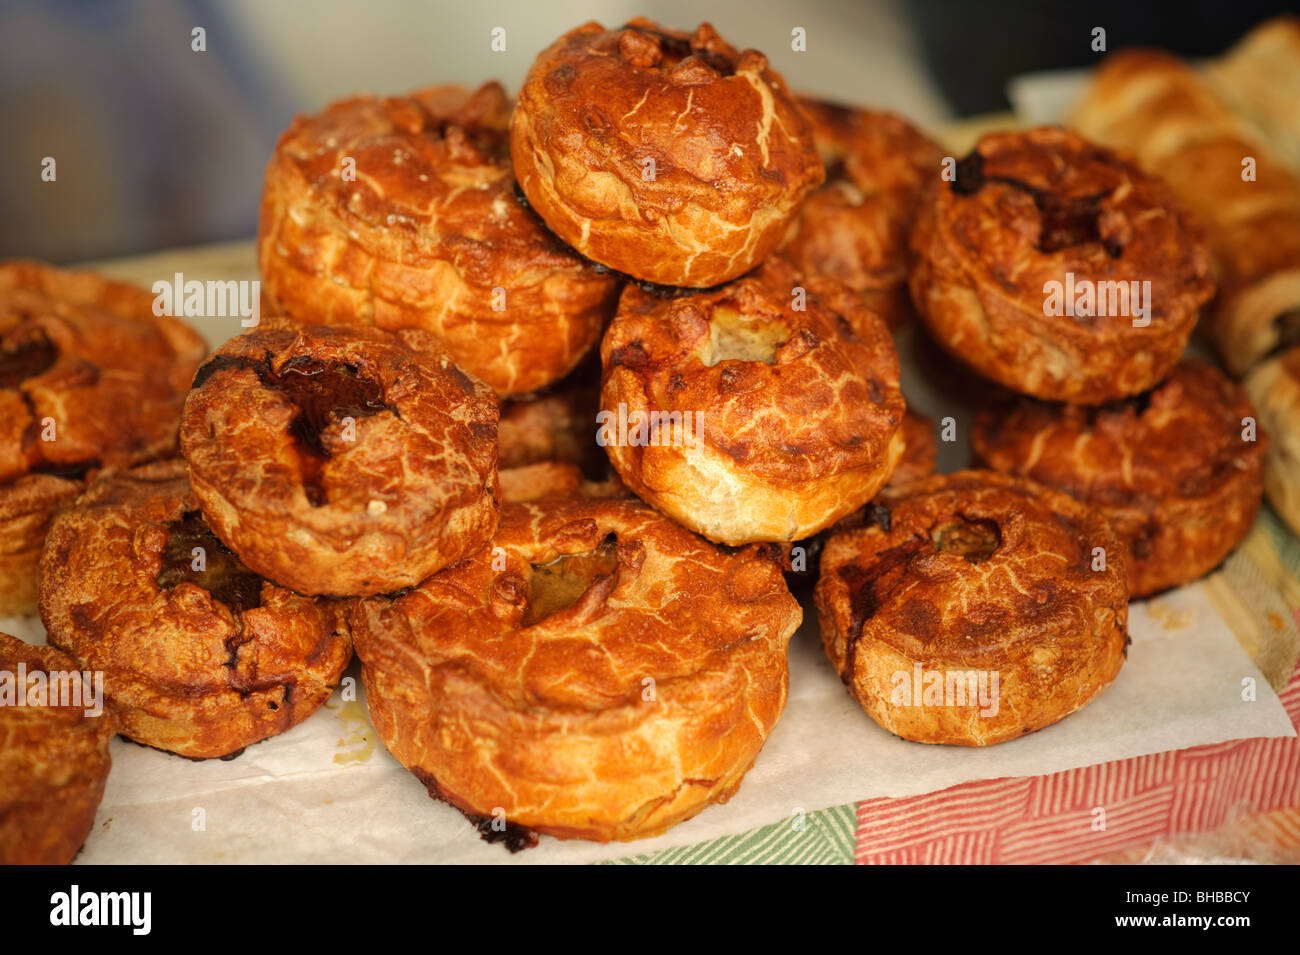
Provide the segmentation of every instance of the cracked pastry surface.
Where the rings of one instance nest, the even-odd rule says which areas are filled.
[[[1126,652],[1127,595],[1123,559],[1117,539],[1103,517],[1067,495],[1023,479],[984,470],[931,477],[881,497],[883,506],[872,524],[832,535],[824,549],[815,597],[824,648],[850,693],[885,730],[912,741],[977,746],[1010,740],[1054,723],[1087,704],[1116,677]],[[927,674],[939,674],[946,694],[926,697]],[[1092,570],[1096,546],[1114,556],[1102,571]],[[983,672],[983,699],[972,703]],[[964,679],[965,698],[958,691],[958,674]],[[964,674],[976,670],[975,688]]]
[[[175,451],[178,414],[192,376],[206,349],[200,337],[180,321],[153,315],[153,295],[142,289],[104,279],[92,273],[67,271],[28,261],[6,261],[0,267],[0,615],[36,612],[36,569],[44,536],[55,508],[74,499],[84,487],[87,473],[103,467],[125,467]]]
[[[302,594],[345,596],[392,592],[412,585],[485,544],[496,526],[496,399],[487,386],[457,369],[430,333],[412,329],[391,333],[367,327],[336,328],[264,319],[259,328],[226,342],[199,370],[181,416],[181,445],[196,496],[212,531],[254,572]]]
[[[1066,130],[1043,128],[986,135],[956,167],[955,181],[931,183],[909,239],[916,261],[908,279],[914,304],[932,335],[947,351],[985,377],[1021,393],[1049,400],[1096,404],[1138,393],[1157,384],[1181,356],[1201,307],[1213,294],[1209,254],[1198,228],[1185,217],[1164,185],[1121,157]],[[1057,299],[1049,309],[1049,283],[1059,283]],[[1082,307],[1079,314],[1067,314],[1065,300]],[[1142,315],[1134,302],[1147,305],[1150,314]]]
[[[16,697],[0,706],[0,865],[63,865],[72,862],[92,828],[110,768],[109,744],[114,734],[113,718],[106,710],[96,717],[88,697],[64,676],[80,669],[73,660],[53,647],[35,647],[0,632],[0,669],[32,705],[15,705]],[[38,671],[46,674],[43,692],[33,683],[19,688],[16,681],[20,671],[28,677]]]
[[[1071,494],[1107,517],[1124,547],[1130,595],[1137,598],[1194,580],[1214,569],[1250,533],[1263,491],[1261,469],[1269,437],[1258,430],[1248,439],[1246,422],[1256,414],[1245,392],[1211,365],[1198,359],[1185,359],[1155,389],[1139,396],[1096,407],[1049,404],[1026,399],[979,413],[970,435],[977,464],[1018,474]]]
[[[622,840],[654,835],[733,795],[783,709],[788,685],[786,646],[802,615],[777,566],[757,546],[735,553],[723,552],[634,499],[598,499],[563,489],[528,501],[505,503],[494,545],[438,574],[403,596],[356,601],[352,616],[372,720],[389,751],[437,794],[470,815],[503,814],[509,822],[563,838]]]
[[[530,204],[556,233],[582,255],[641,280],[665,285],[701,288],[716,285],[746,273],[775,249],[808,193],[823,181],[823,170],[807,122],[781,77],[759,51],[735,51],[707,22],[689,35],[639,17],[611,30],[593,21],[568,32],[537,57],[525,80],[511,120],[511,150],[515,174]]]
[[[808,292],[799,311],[792,305],[804,279],[787,263],[774,256],[749,275],[718,290],[663,297],[629,285],[603,341],[602,433],[608,455],[626,485],[661,511],[712,540],[728,544],[797,540],[811,536],[865,503],[887,481],[904,448],[898,428],[904,412],[897,355],[885,324],[845,289],[832,308],[827,299]]]
[[[170,459],[95,480],[75,506],[55,517],[42,558],[40,612],[51,642],[76,660],[81,668],[103,672],[105,694],[123,735],[144,744],[192,758],[224,757],[292,727],[314,712],[329,696],[351,658],[351,635],[341,603],[299,596],[258,577],[224,547],[204,522],[181,460]]]
[[[939,146],[903,119],[888,112],[850,107],[801,96],[797,103],[812,125],[814,140],[826,168],[826,183],[807,199],[780,252],[808,275],[825,274],[864,296],[867,305],[895,329],[910,320],[912,308],[907,289],[908,233],[927,182],[938,177],[943,154]]]
[[[393,97],[356,96],[331,104],[319,115],[298,117],[281,137],[267,171],[258,238],[259,263],[272,308],[301,321],[324,324],[368,323],[387,329],[423,328],[441,337],[456,364],[505,395],[526,393],[562,378],[595,344],[617,298],[619,279],[595,269],[557,239],[534,213],[517,201],[508,145],[509,100],[495,81],[472,92],[453,86],[432,87]]]
[[[1257,365],[1245,380],[1244,387],[1254,404],[1261,427],[1268,432],[1269,442],[1263,465],[1264,489],[1274,508],[1293,529],[1300,535],[1300,346],[1295,346]]]

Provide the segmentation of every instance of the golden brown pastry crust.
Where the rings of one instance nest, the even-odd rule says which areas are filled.
[[[1053,724],[1088,703],[1117,676],[1126,650],[1127,597],[1123,561],[1118,542],[1105,519],[1067,495],[1019,478],[981,470],[932,477],[882,497],[885,509],[878,523],[832,535],[824,550],[815,594],[824,648],[851,693],[877,723],[894,734],[918,742],[989,746]],[[924,683],[926,674],[983,671],[992,706],[960,705],[960,695],[909,705],[917,665]],[[1092,570],[1095,546],[1114,556],[1102,571]],[[997,673],[997,695],[991,694],[993,673]]]
[[[201,521],[198,502],[187,483],[185,463],[177,459],[146,465],[95,480],[75,506],[56,517],[42,558],[40,612],[51,642],[77,660],[81,668],[104,672],[104,689],[122,734],[141,743],[193,758],[222,757],[291,728],[313,713],[329,696],[351,658],[351,640],[342,603],[303,597],[255,577],[224,549]],[[202,547],[207,574],[195,573],[195,547]]]
[[[212,531],[256,573],[302,594],[367,595],[407,588],[487,543],[496,525],[496,400],[487,386],[457,369],[430,333],[406,329],[393,334],[369,327],[334,328],[264,320],[258,329],[230,340],[200,369],[182,415],[181,442],[195,492]],[[326,380],[324,395],[294,395],[294,389],[311,389],[313,380]]]
[[[1296,346],[1255,366],[1244,382],[1244,387],[1254,404],[1261,427],[1269,433],[1269,444],[1264,458],[1263,471],[1264,489],[1274,508],[1296,533],[1300,535],[1300,346]]]
[[[0,865],[65,865],[73,860],[91,830],[110,768],[109,744],[115,731],[112,716],[106,709],[100,716],[87,715],[88,706],[30,705],[0,705]],[[65,673],[80,670],[73,660],[51,647],[32,646],[0,632],[0,670],[17,676],[21,663],[28,675],[38,671]]]
[[[55,507],[80,493],[88,473],[101,467],[129,466],[174,451],[180,406],[205,347],[198,335],[175,318],[154,316],[152,295],[142,289],[104,279],[92,273],[67,271],[28,261],[0,262],[0,469],[0,616],[35,613],[36,569],[43,538]]]
[[[625,484],[658,509],[714,541],[732,545],[760,541],[792,541],[811,536],[867,502],[886,481],[904,449],[897,429],[904,413],[897,356],[887,328],[847,290],[834,311],[824,299],[805,289],[803,312],[791,307],[804,278],[775,256],[751,274],[720,289],[666,298],[629,285],[601,346],[606,450]],[[632,426],[637,416],[681,412],[682,428],[637,435]],[[623,406],[629,426],[626,440],[619,432]]]
[[[750,270],[776,248],[807,194],[822,182],[823,170],[807,123],[781,77],[756,50],[735,51],[707,22],[690,35],[638,18],[612,30],[592,21],[569,32],[540,54],[526,77],[511,122],[511,149],[515,173],[529,202],[553,230],[581,254],[634,277],[659,284],[700,288],[721,284]]]
[[[557,240],[536,215],[517,201],[508,150],[509,103],[498,83],[487,83],[473,94],[454,86],[431,87],[396,97],[357,96],[334,103],[316,116],[299,116],[280,139],[268,168],[259,229],[259,263],[271,304],[268,314],[286,314],[309,324],[367,323],[389,329],[423,328],[438,334],[459,367],[485,381],[502,395],[523,394],[562,378],[595,344],[617,298],[619,279],[594,268]],[[355,162],[355,181],[341,178],[346,158]]]
[[[1167,181],[1175,196],[1206,228],[1216,266],[1219,290],[1209,332],[1229,371],[1240,376],[1270,352],[1300,341],[1300,180],[1275,159],[1252,127],[1244,123],[1198,73],[1176,57],[1156,50],[1130,49],[1107,56],[1071,119],[1073,125],[1094,140],[1133,152],[1143,167]],[[1254,179],[1243,179],[1246,157],[1254,160]]]
[[[506,503],[493,546],[443,571],[404,596],[356,601],[352,616],[372,720],[389,751],[440,796],[470,815],[502,813],[510,822],[563,838],[625,840],[659,833],[734,793],[782,711],[787,691],[786,646],[802,615],[775,564],[757,546],[729,555],[634,500],[603,500],[563,491],[524,503]]]
[[[933,421],[927,417],[908,409],[901,422],[900,429],[904,444],[904,450],[888,481],[888,486],[896,488],[913,481],[929,476],[934,473],[936,467],[937,449]]]
[[[932,183],[910,239],[917,260],[909,278],[913,300],[928,329],[945,349],[983,375],[1016,391],[1049,400],[1098,403],[1141,392],[1159,382],[1181,355],[1201,307],[1213,294],[1208,253],[1198,231],[1176,206],[1167,188],[1121,157],[1063,129],[1041,128],[1022,132],[989,134],[981,139],[972,154],[958,164],[955,181]],[[1150,284],[1149,325],[1134,326],[1134,316],[1047,314],[1048,282],[1065,283],[1091,282],[1099,294],[1111,282]]]
[[[798,104],[812,125],[814,140],[827,171],[825,184],[809,197],[782,246],[782,254],[807,275],[827,275],[864,296],[867,305],[894,329],[910,321],[912,308],[907,289],[907,236],[926,183],[938,177],[943,154],[939,146],[903,119],[888,112],[848,107],[800,96]]]
[[[1047,404],[1022,398],[1017,404],[980,412],[971,433],[976,464],[1021,475],[1072,495],[1107,517],[1125,549],[1129,592],[1136,598],[1194,580],[1214,569],[1244,538],[1253,524],[1262,494],[1261,465],[1269,439],[1265,433],[1246,440],[1246,426],[1255,413],[1245,392],[1207,362],[1188,358],[1175,367],[1166,380],[1146,395],[1095,408]]]

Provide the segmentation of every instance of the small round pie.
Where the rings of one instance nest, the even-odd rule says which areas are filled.
[[[1120,544],[1104,518],[1069,496],[1024,479],[990,472],[966,471],[931,477],[883,497],[872,524],[833,534],[824,549],[815,597],[824,648],[848,690],[874,720],[891,733],[918,742],[981,746],[1013,739],[1056,722],[1088,703],[1116,677],[1126,654],[1127,592]],[[1095,570],[1095,548],[1115,557]]]
[[[300,596],[258,577],[221,544],[205,523],[186,478],[185,463],[177,459],[146,465],[95,480],[74,507],[57,515],[42,558],[40,612],[51,642],[74,658],[83,669],[104,672],[105,693],[118,718],[118,732],[140,743],[196,759],[237,755],[245,746],[284,732],[308,717],[328,698],[351,658],[351,639],[342,603]]]
[[[72,862],[91,830],[111,765],[109,745],[114,733],[114,722],[93,685],[83,682],[77,663],[54,648],[33,646],[0,632],[0,865],[63,865]]]
[[[801,96],[798,104],[812,125],[814,139],[826,169],[826,183],[808,198],[782,249],[782,254],[808,275],[827,275],[864,296],[867,305],[893,329],[907,323],[913,312],[907,289],[908,233],[927,182],[938,178],[943,154],[938,145],[901,118],[890,113],[850,107]]]
[[[733,795],[783,710],[789,683],[785,648],[802,615],[775,564],[759,546],[732,553],[710,545],[637,500],[596,498],[561,490],[524,502],[506,502],[493,546],[445,570],[403,596],[357,600],[352,617],[372,721],[389,751],[431,791],[471,816],[504,817],[511,824],[560,837],[610,841],[652,836]]]
[[[495,81],[471,94],[458,86],[439,86],[393,97],[357,96],[331,104],[319,115],[298,117],[281,137],[267,171],[258,240],[259,263],[273,312],[314,324],[368,323],[387,329],[424,328],[441,338],[456,364],[505,395],[526,393],[562,378],[595,345],[617,299],[619,278],[592,267],[556,238],[533,212],[517,201],[508,145],[509,100]]]
[[[55,508],[74,500],[84,487],[87,474],[99,468],[128,466],[175,451],[177,417],[191,378],[206,349],[200,337],[178,320],[153,314],[153,297],[143,289],[103,279],[92,273],[66,271],[32,262],[0,262],[0,460],[0,615],[32,614],[36,611],[37,567],[41,546]]]
[[[638,279],[669,286],[710,287],[745,274],[777,247],[807,194],[823,181],[824,172],[807,122],[782,78],[756,50],[736,51],[706,22],[690,35],[638,18],[612,30],[592,21],[569,32],[540,54],[526,77],[511,122],[511,151],[516,175],[528,201],[554,231],[582,255]]]
[[[1059,128],[986,135],[956,167],[953,181],[936,181],[930,185],[909,240],[916,260],[909,277],[912,298],[923,321],[940,345],[980,374],[1015,391],[1048,400],[1095,404],[1139,393],[1156,385],[1180,358],[1201,308],[1213,295],[1209,254],[1200,232],[1176,206],[1166,186],[1116,154]]]
[[[1263,482],[1265,491],[1274,508],[1296,533],[1300,535],[1300,346],[1295,346],[1267,360],[1255,368],[1243,383],[1256,408],[1260,425],[1269,433],[1269,444],[1263,465]]]
[[[904,449],[898,426],[904,414],[897,355],[886,326],[850,292],[838,298],[839,312],[805,287],[801,275],[776,256],[749,275],[718,290],[666,297],[629,285],[600,349],[604,371],[599,438],[624,483],[659,510],[712,540],[731,545],[764,541],[794,541],[809,537],[866,503],[888,479]]]
[[[1028,478],[1069,493],[1107,518],[1124,546],[1130,595],[1138,598],[1197,579],[1215,568],[1247,536],[1257,513],[1263,489],[1261,469],[1269,439],[1255,424],[1255,413],[1245,392],[1211,365],[1198,359],[1185,359],[1153,391],[1096,408],[1053,404],[1026,399],[979,413],[970,437],[977,464]]]
[[[391,334],[375,328],[307,326],[265,319],[257,329],[226,342],[199,370],[182,416],[181,445],[204,516],[217,536],[254,572],[305,595],[353,596],[390,592],[408,587],[486,544],[496,526],[496,399],[488,387],[457,369],[430,333],[410,329]]]

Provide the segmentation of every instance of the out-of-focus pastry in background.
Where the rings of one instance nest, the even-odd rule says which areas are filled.
[[[1251,120],[1266,138],[1280,159],[1288,163],[1294,172],[1300,173],[1300,16],[1288,15],[1268,20],[1255,28],[1207,68],[1207,77],[1237,112]]]
[[[1108,55],[1095,73],[1070,122],[1093,140],[1133,153],[1146,170],[1165,179],[1179,199],[1205,226],[1216,264],[1219,294],[1209,326],[1210,335],[1229,370],[1239,376],[1269,353],[1300,340],[1300,181],[1280,158],[1287,146],[1265,140],[1254,123],[1239,115],[1206,79],[1177,57],[1157,50],[1131,49]],[[1249,74],[1262,67],[1246,55],[1232,54],[1229,62],[1252,64]]]

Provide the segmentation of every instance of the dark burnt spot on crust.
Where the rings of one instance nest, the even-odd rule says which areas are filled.
[[[547,74],[544,80],[545,89],[552,95],[562,95],[569,90],[577,74],[576,68],[571,64],[566,63],[557,67]]]
[[[873,404],[880,404],[884,399],[884,390],[882,385],[876,378],[868,378],[866,383],[868,391],[868,396]]]
[[[627,344],[616,347],[611,352],[610,363],[611,367],[627,367],[631,369],[637,369],[647,366],[651,360],[642,340],[637,339]]]
[[[193,391],[202,388],[219,370],[246,369],[255,373],[262,386],[285,396],[298,409],[288,428],[298,448],[303,490],[313,507],[328,503],[323,481],[323,467],[330,454],[323,444],[322,433],[326,428],[349,418],[354,420],[387,411],[400,418],[399,409],[385,401],[383,386],[353,365],[340,361],[319,359],[309,355],[297,355],[287,360],[278,371],[273,367],[274,356],[268,350],[261,359],[223,355],[215,356],[199,368],[192,386]],[[467,395],[472,393],[473,384],[464,373],[450,365],[464,380]]]
[[[713,442],[718,449],[738,463],[743,463],[748,458],[750,450],[750,443],[743,441],[739,441],[732,443],[716,436]]]
[[[513,854],[522,850],[537,847],[541,835],[535,830],[506,820],[503,828],[498,828],[497,821],[494,817],[467,812],[458,807],[444,796],[436,780],[433,775],[413,766],[410,771],[425,787],[430,797],[451,806],[463,815],[476,829],[483,840],[491,844],[500,843]]]
[[[972,150],[967,156],[956,162],[954,170],[954,178],[951,184],[951,191],[955,194],[965,196],[973,195],[981,189],[985,183],[983,170],[984,156],[977,150]]]
[[[731,393],[737,391],[743,383],[746,377],[746,372],[743,366],[734,364],[724,366],[719,376],[719,390],[725,393]]]
[[[473,396],[475,392],[475,388],[473,380],[453,363],[448,362],[445,367],[448,372],[453,378],[462,391],[467,396]]]
[[[1019,190],[1032,198],[1040,215],[1041,225],[1037,248],[1046,254],[1090,242],[1101,243],[1111,258],[1119,258],[1123,251],[1123,242],[1116,236],[1102,237],[1100,227],[1101,203],[1113,190],[1106,190],[1084,196],[1066,197],[1030,185],[1022,180],[1006,176],[990,176],[985,173],[983,155],[975,150],[956,163],[951,189],[955,195],[973,196],[989,183],[998,183]]]
[[[904,631],[918,638],[925,643],[933,641],[939,634],[939,627],[942,617],[935,605],[931,602],[912,597],[906,601],[898,611],[897,626]]]
[[[0,339],[0,388],[14,388],[24,381],[39,376],[52,367],[58,359],[59,349],[49,338],[43,329],[30,327],[20,328]]]
[[[236,555],[223,544],[208,527],[199,511],[187,511],[181,519],[167,524],[168,539],[161,557],[162,566],[157,577],[159,589],[169,589],[183,582],[193,583],[210,593],[213,599],[223,603],[236,616],[250,609],[260,606],[262,578],[245,567]],[[192,567],[196,559],[193,550],[202,547],[204,570],[196,570]]]
[[[1140,560],[1150,558],[1154,551],[1154,542],[1159,533],[1159,527],[1152,521],[1146,521],[1141,526],[1136,534],[1132,539],[1131,548],[1133,555]]]

